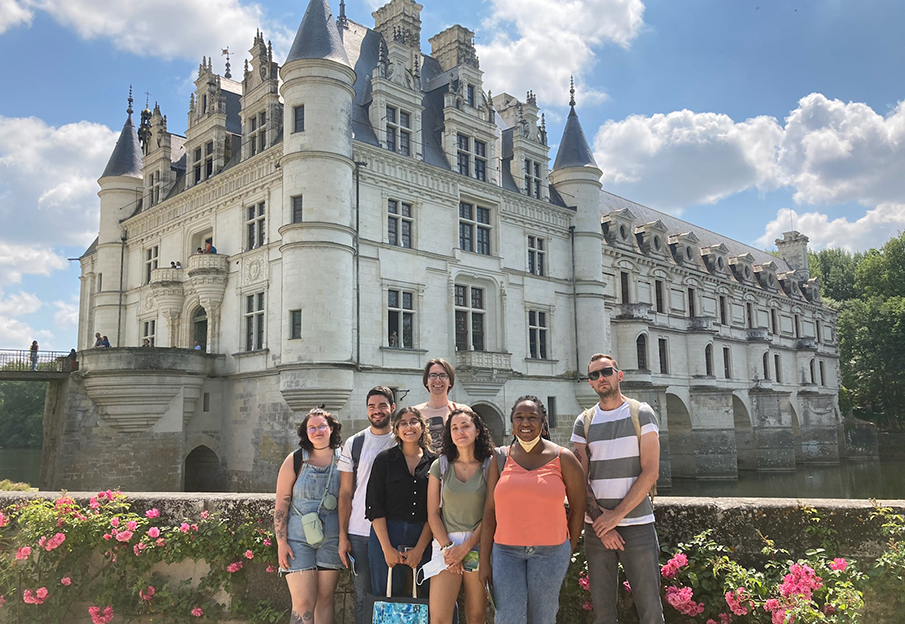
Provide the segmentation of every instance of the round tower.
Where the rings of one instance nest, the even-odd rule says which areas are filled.
[[[95,292],[92,329],[79,338],[83,347],[93,346],[93,332],[109,336],[112,346],[121,346],[121,314],[125,235],[120,223],[137,209],[141,199],[143,186],[142,171],[142,156],[137,133],[131,117],[133,101],[130,88],[127,112],[128,116],[105,170],[99,180],[100,218],[94,288]]]
[[[326,0],[311,0],[285,63],[280,70],[282,81],[280,93],[284,101],[284,152],[280,162],[283,186],[283,204],[281,229],[283,338],[281,348],[281,391],[292,409],[307,409],[322,401],[339,410],[352,392],[353,370],[354,291],[353,268],[355,233],[353,226],[353,176],[351,112],[356,75],[350,64]]]
[[[549,177],[554,187],[568,205],[577,209],[574,221],[574,245],[575,267],[578,365],[582,374],[591,355],[597,352],[609,352],[609,346],[606,341],[605,285],[603,281],[603,269],[602,248],[604,237],[601,230],[600,209],[601,171],[597,165],[575,110],[574,83],[570,89],[570,110],[553,168]]]

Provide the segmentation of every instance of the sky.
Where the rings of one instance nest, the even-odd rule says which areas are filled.
[[[429,38],[456,22],[473,30],[486,90],[520,97],[532,89],[546,117],[552,163],[568,109],[570,76],[575,76],[577,111],[609,191],[757,247],[770,250],[782,232],[794,228],[809,237],[812,251],[834,246],[857,252],[878,247],[905,228],[905,3],[897,0],[530,0],[422,0],[422,51],[430,52]],[[130,84],[134,87],[136,116],[147,101],[160,104],[171,132],[184,134],[189,100],[202,56],[213,56],[215,72],[224,73],[222,50],[229,47],[234,78],[240,76],[257,28],[272,42],[276,59],[282,63],[307,5],[307,0],[156,0],[0,0],[0,163],[0,348],[26,348],[36,339],[43,349],[67,350],[76,344],[80,257],[98,230],[98,181],[124,122]],[[345,13],[352,20],[372,27],[378,0],[347,0]],[[339,0],[330,0],[335,15]]]

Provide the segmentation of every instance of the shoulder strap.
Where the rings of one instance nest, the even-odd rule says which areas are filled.
[[[596,406],[587,409],[581,414],[583,421],[584,431],[584,435],[586,443],[586,451],[590,460],[590,450],[589,431],[591,422],[593,418]]]
[[[297,448],[293,453],[293,458],[294,472],[297,479],[302,465],[304,461],[303,452],[304,452],[302,448]]]
[[[353,492],[357,487],[357,475],[365,439],[365,432],[368,430],[363,430],[352,437],[351,456],[353,468],[352,472],[353,476]]]
[[[506,446],[502,446],[494,449],[494,454],[496,458],[498,469],[499,474],[502,474],[503,469],[505,465],[506,459],[508,456],[508,452],[509,448]]]
[[[488,457],[483,460],[482,465],[482,469],[484,477],[486,484],[487,475],[490,463],[492,458]]]
[[[628,403],[629,403],[631,419],[635,433],[639,441],[639,448],[640,450],[641,433],[641,429],[639,416],[641,403],[635,399],[627,398]],[[650,491],[649,495],[652,502],[657,494],[657,486],[655,482]]]

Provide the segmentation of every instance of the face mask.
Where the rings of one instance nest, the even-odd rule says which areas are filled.
[[[419,569],[417,575],[417,582],[419,586],[426,580],[438,574],[446,569],[447,565],[442,552],[435,554],[433,558]]]
[[[541,439],[541,435],[539,435],[531,441],[524,441],[520,438],[516,436],[516,439],[519,443],[525,452],[529,452],[538,444]]]

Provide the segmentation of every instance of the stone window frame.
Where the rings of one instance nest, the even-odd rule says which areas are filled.
[[[526,310],[527,333],[526,337],[528,342],[527,359],[542,360],[551,360],[551,353],[550,330],[552,326],[551,310],[547,307],[539,306],[529,306]]]
[[[386,127],[386,148],[390,151],[405,156],[412,156],[413,136],[412,120],[414,117],[413,112],[397,106],[387,105],[385,113]]]
[[[242,314],[244,334],[244,351],[248,352],[266,349],[266,291],[258,291],[243,295],[243,310]]]
[[[297,223],[302,223],[303,219],[303,195],[295,195],[290,197],[290,222],[294,224]]]
[[[289,321],[288,334],[288,339],[291,340],[301,339],[302,327],[302,309],[294,309],[289,311],[288,317]]]
[[[304,104],[293,107],[293,133],[305,132],[305,114],[304,112],[305,108]]]
[[[416,302],[418,295],[417,289],[394,285],[390,285],[385,289],[386,295],[385,303],[386,315],[386,346],[391,348],[404,349],[416,349],[418,332],[416,324],[417,318]],[[393,345],[394,326],[397,342]],[[406,321],[408,321],[408,335],[406,331]]]
[[[487,256],[492,256],[493,217],[494,215],[493,208],[476,202],[459,200],[458,224],[459,244],[460,250]]]
[[[547,239],[541,236],[530,234],[527,237],[527,273],[542,277],[547,275],[546,257],[547,251],[546,245]]]
[[[725,345],[722,350],[723,356],[723,363],[724,379],[732,379],[732,364],[731,347]]]
[[[249,156],[253,156],[266,150],[267,125],[267,116],[266,111],[261,111],[248,117],[248,121],[249,127],[247,133],[247,139],[249,147]]]
[[[267,244],[266,227],[267,203],[264,199],[250,204],[244,207],[245,242],[246,246],[245,251],[260,248]]]
[[[386,216],[385,220],[386,226],[387,243],[395,247],[410,249],[415,249],[415,220],[416,206],[415,202],[394,197],[388,197],[385,202],[386,210]],[[406,244],[406,225],[408,229],[408,244]],[[406,207],[408,210],[406,215]]]
[[[669,375],[669,350],[668,339],[664,337],[660,337],[658,340],[658,348],[659,370],[660,374],[665,375]]]
[[[144,275],[144,284],[149,284],[151,281],[152,271],[159,268],[159,244],[154,244],[145,248],[144,259],[144,264],[145,268]]]
[[[489,299],[488,294],[490,290],[485,284],[476,284],[469,281],[461,281],[457,280],[454,285],[453,301],[455,342],[456,350],[471,351],[488,351]],[[480,329],[476,329],[476,325],[480,325]]]
[[[152,318],[142,321],[142,338],[141,336],[142,346],[145,339],[149,340],[151,347],[156,346],[156,318]]]

